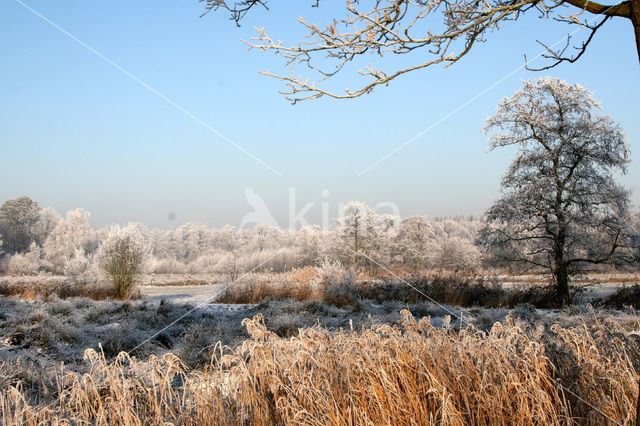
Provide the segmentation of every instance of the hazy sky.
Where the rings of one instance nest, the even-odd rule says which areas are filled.
[[[58,1],[31,0],[23,2],[282,174],[281,177],[13,0],[0,1],[0,158],[0,201],[25,195],[62,213],[79,206],[91,211],[93,226],[140,220],[150,226],[169,228],[193,219],[214,226],[238,223],[250,209],[245,198],[245,188],[252,187],[283,226],[289,219],[289,188],[295,187],[298,211],[303,204],[313,203],[306,218],[320,223],[322,202],[334,213],[339,203],[357,198],[372,205],[385,201],[396,202],[401,214],[456,215],[480,214],[497,198],[499,181],[514,151],[486,152],[486,138],[479,130],[502,97],[511,95],[523,81],[544,75],[521,69],[524,53],[530,58],[541,52],[536,37],[551,44],[574,28],[535,19],[507,25],[460,62],[447,69],[437,67],[409,74],[368,96],[348,101],[321,99],[292,106],[277,92],[283,84],[258,74],[259,70],[286,72],[278,56],[247,50],[240,40],[253,36],[255,26],[266,27],[275,40],[295,42],[303,33],[295,18],[300,15],[313,22],[326,23],[331,15],[343,13],[344,1],[323,1],[318,9],[309,7],[310,2],[271,2],[271,12],[258,10],[246,17],[239,29],[223,15],[200,16],[203,7],[196,0]],[[634,209],[640,203],[640,71],[630,23],[620,19],[605,26],[585,56],[576,64],[562,66],[545,73],[590,87],[606,109],[626,130],[632,150],[632,165],[622,181],[633,189]],[[360,177],[358,173],[503,78],[500,83]],[[337,88],[357,87],[358,76],[352,74],[335,83]]]

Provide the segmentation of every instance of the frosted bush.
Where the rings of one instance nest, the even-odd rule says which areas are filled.
[[[84,286],[94,284],[96,283],[98,275],[97,269],[91,258],[87,257],[85,253],[82,249],[76,249],[74,256],[69,260],[67,262],[64,269],[64,274],[70,281],[72,283],[79,286]]]
[[[243,260],[240,257],[238,253],[234,252],[230,252],[225,255],[221,257],[218,263],[215,268],[216,272],[222,273],[228,276],[231,281],[235,281],[242,273],[245,269]]]
[[[269,271],[284,272],[290,270],[298,265],[297,257],[294,249],[287,247],[283,247],[281,248],[274,248],[251,252],[247,253],[242,256],[242,264],[245,270],[258,272]]]
[[[29,251],[24,254],[15,254],[9,259],[8,266],[8,273],[15,275],[36,275],[39,271],[41,267],[41,249],[34,241],[29,247]]]
[[[316,269],[317,277],[314,283],[319,289],[323,298],[326,302],[336,306],[351,306],[358,307],[360,298],[357,287],[357,273],[354,267],[346,271],[339,261],[332,261],[325,258]]]
[[[357,285],[357,281],[355,269],[353,269],[344,273],[341,280],[324,286],[322,290],[322,296],[324,301],[335,306],[350,306],[358,309],[360,305],[360,296]]]
[[[187,266],[189,273],[195,274],[210,273],[216,273],[216,267],[218,264],[220,259],[220,255],[213,254],[209,253],[210,254],[205,254],[199,257]]]
[[[7,272],[12,275],[33,275],[37,274],[38,270],[38,266],[27,260],[26,255],[20,254],[15,254],[9,258],[7,269]]]
[[[316,268],[317,280],[320,284],[333,284],[339,282],[342,278],[345,271],[343,265],[338,261],[334,261],[327,258],[324,258]]]
[[[123,229],[116,225],[110,228],[104,241],[97,254],[98,265],[105,278],[111,282],[115,289],[116,297],[123,298],[130,296],[137,278],[148,269],[150,257],[149,245],[139,226],[130,224]]]

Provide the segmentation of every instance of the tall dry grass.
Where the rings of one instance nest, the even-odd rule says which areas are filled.
[[[317,300],[321,299],[318,287],[308,282],[293,281],[285,274],[251,274],[238,280],[227,286],[223,292],[216,299],[216,303],[245,304],[254,304],[266,299],[277,300],[291,299],[300,301]]]
[[[37,281],[32,280],[26,281],[14,280],[10,281],[6,280],[0,281],[0,296],[9,297],[18,297],[24,299],[48,298],[55,296],[61,299],[77,297],[86,297],[97,300],[115,299],[117,295],[113,287],[108,285],[88,285],[82,286],[70,283],[63,280],[45,278]],[[131,298],[137,298],[139,293],[135,292]]]
[[[554,326],[552,330],[524,330],[509,320],[484,333],[470,327],[459,332],[433,327],[428,318],[417,321],[405,310],[404,319],[399,327],[380,325],[359,331],[330,332],[319,328],[301,329],[296,337],[282,339],[267,330],[260,315],[244,322],[252,338],[234,351],[218,347],[210,365],[204,370],[188,371],[177,357],[170,354],[141,363],[123,352],[112,364],[95,351],[87,350],[86,357],[92,366],[88,374],[67,373],[59,378],[57,388],[50,391],[56,398],[33,402],[17,387],[9,387],[0,394],[0,411],[4,424],[84,423],[97,424],[258,424],[297,424],[320,425],[365,424],[525,425],[535,424],[634,424],[638,389],[636,370],[638,346],[628,335],[603,323],[575,328]]]

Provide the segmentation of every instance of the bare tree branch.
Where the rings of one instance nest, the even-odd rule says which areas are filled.
[[[549,65],[538,68],[532,68],[526,65],[527,70],[534,71],[541,71],[553,68],[563,62],[575,63],[586,51],[589,45],[593,39],[596,33],[605,23],[611,16],[605,16],[597,25],[593,26],[586,24],[581,25],[591,31],[587,39],[578,46],[573,46],[574,49],[577,50],[577,54],[570,56],[565,56],[566,51],[570,45],[572,36],[568,34],[566,43],[561,50],[554,50],[538,40],[538,43],[545,48],[546,54],[542,54],[542,58],[553,60]],[[569,23],[575,23],[573,20],[561,19],[557,19]],[[526,54],[525,56],[525,63],[526,61]]]
[[[201,16],[201,17],[212,11],[216,11],[220,9],[223,9],[230,13],[232,19],[238,26],[240,20],[253,8],[256,6],[261,6],[268,10],[267,4],[267,0],[250,0],[235,2],[232,5],[224,0],[198,0],[201,2],[206,4],[205,11]]]
[[[448,67],[466,56],[477,43],[485,41],[488,34],[500,29],[506,23],[517,20],[526,13],[534,10],[541,19],[551,19],[590,30],[586,40],[573,44],[572,37],[568,36],[566,45],[558,51],[539,41],[547,52],[542,56],[552,62],[548,65],[530,70],[546,70],[565,62],[574,63],[584,54],[598,30],[614,16],[630,19],[640,34],[640,22],[634,23],[634,8],[640,9],[640,0],[628,0],[612,5],[604,5],[587,0],[376,0],[367,9],[358,0],[346,0],[346,16],[322,26],[298,18],[299,23],[307,29],[307,35],[296,44],[287,45],[280,41],[274,41],[264,28],[257,28],[257,35],[246,42],[251,48],[273,52],[281,56],[290,70],[285,74],[265,70],[262,74],[282,80],[287,88],[281,91],[292,103],[327,96],[338,99],[354,98],[370,93],[378,86],[385,85],[404,74],[438,64]],[[347,65],[362,61],[367,54],[380,58],[386,55],[409,55],[415,53],[410,60],[412,64],[394,69],[384,69],[372,63],[356,72],[365,80],[359,87],[340,92],[327,87],[327,80],[346,70]],[[267,0],[246,0],[231,4],[221,0],[202,0],[207,2],[207,12],[223,8],[229,12],[236,24],[249,10],[257,5],[267,8]],[[591,16],[583,17],[584,12],[605,17],[593,26]],[[304,66],[313,75],[309,77],[297,74],[298,66]],[[566,16],[561,13],[571,7],[577,12]],[[311,6],[318,6],[317,0]]]

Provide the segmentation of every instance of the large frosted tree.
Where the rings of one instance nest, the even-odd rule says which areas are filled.
[[[514,262],[538,268],[547,268],[555,279],[558,303],[565,306],[569,301],[569,280],[571,276],[594,265],[624,261],[628,252],[629,192],[615,181],[616,174],[626,172],[629,152],[622,129],[611,117],[599,114],[600,106],[586,88],[553,78],[543,78],[525,83],[524,87],[499,104],[496,115],[488,118],[484,131],[491,132],[489,149],[511,146],[517,147],[517,155],[502,180],[502,196],[487,212],[487,226],[483,229],[480,239],[487,247],[497,261]]]

